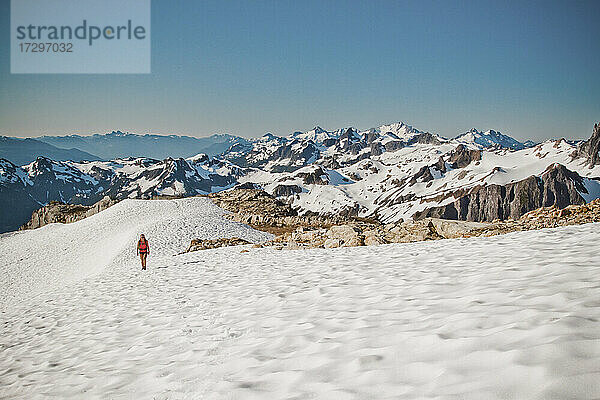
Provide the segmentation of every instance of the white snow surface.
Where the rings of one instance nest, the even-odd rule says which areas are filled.
[[[0,327],[0,398],[121,399],[595,399],[600,395],[600,258],[600,223],[516,233],[501,236],[352,248],[282,251],[244,247],[225,248],[175,255],[194,237],[215,237],[233,234],[259,241],[265,236],[221,217],[221,211],[203,199],[149,201],[127,200],[81,222],[0,236],[2,323]],[[147,234],[152,248],[147,271],[141,271],[132,249],[138,232]]]
[[[268,234],[256,231],[244,225],[230,221],[222,217],[224,211],[205,198],[194,197],[174,200],[124,200],[98,214],[71,224],[50,224],[38,229],[11,233],[0,236],[0,310],[37,294],[49,291],[98,273],[110,266],[135,264],[137,258],[135,248],[139,234],[144,233],[149,240],[154,258],[169,257],[186,250],[193,238],[207,239],[236,236],[254,242],[259,242],[271,238]]]

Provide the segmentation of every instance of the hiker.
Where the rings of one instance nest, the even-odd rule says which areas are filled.
[[[137,246],[137,253],[140,257],[142,266],[142,270],[146,270],[146,260],[147,256],[149,253],[149,245],[147,239],[146,239],[144,234],[141,234]]]

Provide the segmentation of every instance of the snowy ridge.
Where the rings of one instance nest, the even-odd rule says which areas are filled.
[[[76,203],[91,204],[106,195],[116,198],[148,198],[158,195],[186,196],[185,195],[205,194],[231,187],[241,173],[241,168],[227,162],[211,158],[204,154],[199,154],[187,159],[174,159],[156,160],[148,158],[129,158],[106,161],[75,162],[69,161],[56,161],[41,157],[32,163],[22,167],[17,167],[6,161],[0,164],[0,175],[5,183],[21,183],[26,186],[54,185],[58,182],[65,185],[65,190],[58,189],[58,196],[62,200]],[[41,198],[38,200],[46,202],[53,199]]]
[[[77,162],[67,161],[56,161],[41,157],[30,164],[18,167],[7,161],[0,159],[0,232],[16,230],[30,218],[33,211],[51,201],[59,201],[74,204],[92,205],[106,196],[119,200],[127,198],[148,199],[158,196],[191,196],[210,193],[234,186],[242,172],[241,168],[229,162],[209,157],[203,153],[187,158],[157,160],[149,158],[129,158],[106,161]]]
[[[331,139],[336,139],[340,136],[341,132],[339,130],[334,132],[329,132],[318,126],[306,132],[296,132],[290,135],[290,138],[294,139],[305,140],[310,140],[318,144],[323,144],[326,140]]]
[[[306,132],[295,132],[288,136],[282,137],[269,133],[257,139],[251,140],[249,145],[234,145],[221,156],[241,166],[258,168],[271,172],[289,172],[316,162],[321,159],[329,158],[345,164],[351,164],[361,159],[382,154],[384,152],[397,150],[415,143],[439,143],[446,140],[436,135],[420,131],[402,122],[399,122],[362,131],[352,127],[328,131],[318,126]]]
[[[531,141],[529,141],[522,143],[511,137],[496,131],[490,130],[482,132],[474,128],[469,131],[456,137],[455,140],[462,143],[477,145],[483,148],[491,148],[496,147],[517,150],[521,150],[527,147],[531,147],[535,144]]]
[[[418,134],[426,133],[402,122],[397,122],[390,124],[381,126],[377,129],[379,133],[386,134],[390,134],[390,133],[400,140],[408,141]]]
[[[223,218],[223,211],[206,198],[188,198],[172,200],[124,200],[98,214],[70,224],[50,224],[38,229],[17,232],[0,237],[0,274],[11,278],[0,280],[0,304],[3,308],[35,295],[58,290],[65,285],[78,281],[124,263],[130,265],[136,263],[135,244],[140,233],[145,233],[152,243],[152,258],[170,257],[185,250],[193,238],[207,239],[236,236],[254,242],[264,241],[272,236]]]

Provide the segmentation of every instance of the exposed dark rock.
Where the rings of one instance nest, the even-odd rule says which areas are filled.
[[[341,166],[339,162],[333,157],[329,156],[330,157],[324,157],[320,160],[319,161],[319,165],[320,165],[326,168],[333,169],[337,169],[341,168]]]
[[[236,185],[234,188],[235,189],[253,189],[262,190],[262,189],[259,184],[251,182],[244,182],[244,183]]]
[[[76,205],[53,201],[33,212],[31,218],[27,223],[20,227],[20,230],[35,229],[53,223],[70,223],[78,221],[90,216],[98,213],[119,202],[106,197],[91,206]]]
[[[372,161],[367,161],[358,167],[358,169],[368,171],[366,170],[370,171],[375,174],[379,172],[379,170]]]
[[[193,239],[190,244],[186,251],[187,252],[197,251],[222,247],[242,245],[250,244],[251,243],[241,238],[234,237],[230,238],[210,239]]]
[[[366,133],[364,138],[365,142],[368,146],[371,146],[375,140],[379,138],[380,135],[379,134],[376,129],[373,128],[366,132]]]
[[[591,168],[596,165],[600,164],[600,123],[596,123],[594,127],[592,135],[588,140],[581,143],[579,147],[577,152],[580,157],[586,157],[588,161],[587,165]]]
[[[444,173],[447,171],[445,163],[442,157],[439,157],[438,161],[434,164],[429,166],[424,166],[410,179],[409,184],[412,185],[416,184],[418,182],[428,182],[433,181],[434,177],[432,173],[432,169],[437,169],[440,173]]]
[[[410,183],[410,185],[414,185],[418,182],[426,182],[430,181],[434,179],[429,166],[424,166],[411,178]]]
[[[433,166],[434,167],[442,173],[448,172],[447,171],[446,164],[443,158],[440,156],[438,160]]]
[[[425,132],[414,136],[408,141],[408,145],[412,145],[417,143],[424,144],[432,144],[437,145],[441,144],[441,143],[437,136],[427,132]]]
[[[257,215],[274,217],[294,216],[298,214],[292,209],[290,205],[284,203],[262,190],[250,189],[236,189],[209,194],[209,196],[217,206],[233,213],[249,215]]]
[[[428,217],[472,221],[491,221],[511,218],[515,219],[532,210],[542,207],[554,206],[561,208],[574,204],[582,204],[586,203],[578,192],[586,192],[582,178],[575,172],[569,170],[561,164],[552,164],[540,177],[531,176],[521,181],[508,184],[504,186],[498,185],[477,186],[467,194],[461,196],[455,201],[447,205],[429,208],[415,214],[414,219],[420,219]]]
[[[349,128],[337,139],[336,146],[338,151],[346,152],[355,155],[357,154],[366,146],[361,142],[360,137],[354,128]]]
[[[375,142],[370,145],[371,147],[371,153],[373,156],[377,156],[382,155],[385,149],[380,143]]]
[[[482,155],[480,150],[471,150],[461,144],[456,147],[450,155],[449,161],[452,165],[452,168],[464,168],[472,162],[481,160]]]
[[[241,169],[227,162],[216,159],[209,159],[204,155],[200,155],[190,160],[168,158],[164,160],[156,160],[148,158],[131,158],[115,160],[111,167],[105,164],[83,162],[78,166],[72,163],[51,160],[45,157],[38,157],[32,164],[18,168],[11,163],[0,160],[0,228],[0,232],[15,230],[28,221],[34,211],[52,201],[87,206],[91,206],[106,196],[119,200],[127,198],[150,199],[163,194],[170,194],[176,196],[192,196],[230,187],[235,184],[242,173]],[[223,175],[215,171],[222,169],[226,171]],[[121,169],[119,165],[129,166]]]
[[[302,166],[307,164],[310,159],[316,159],[319,155],[319,151],[315,144],[311,141],[308,141],[305,146],[301,150],[297,150],[297,146],[299,142],[295,140],[288,144],[277,149],[273,154],[272,159],[276,160],[285,159],[289,159],[289,163],[294,165],[298,165]],[[297,163],[299,160],[301,164]]]
[[[293,195],[297,193],[301,193],[302,192],[302,188],[297,185],[277,185],[273,190],[273,195],[276,197]]]
[[[328,183],[328,177],[321,167],[316,167],[310,172],[300,172],[296,174],[296,176],[302,178],[304,184],[308,184],[327,185]]]
[[[323,145],[327,147],[331,147],[331,146],[335,145],[335,144],[337,140],[334,138],[328,138],[324,140],[323,141]]]
[[[389,152],[393,152],[401,149],[405,147],[406,147],[406,143],[400,140],[393,140],[386,142],[383,146],[384,150]]]
[[[0,233],[16,229],[31,217],[32,211],[38,208],[42,205],[29,195],[30,186],[24,185],[18,174],[18,167],[9,161],[4,159],[0,159],[0,178],[2,182],[0,185]]]

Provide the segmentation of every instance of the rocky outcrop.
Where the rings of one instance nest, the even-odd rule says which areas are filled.
[[[277,199],[265,191],[256,189],[236,189],[210,194],[209,196],[215,204],[229,212],[225,217],[231,220],[249,225],[257,229],[276,234],[286,231],[291,231],[299,227],[328,227],[340,222],[340,219],[317,215],[298,216],[296,211],[289,205]]]
[[[424,166],[418,170],[416,174],[412,176],[408,183],[409,185],[413,185],[419,182],[429,182],[435,179],[432,171],[436,173],[436,175],[443,174],[447,171],[446,164],[441,156],[436,163],[428,166]]]
[[[295,175],[302,179],[304,184],[328,185],[328,175],[323,171],[323,169],[319,166],[313,168],[310,172],[300,172]]]
[[[234,189],[210,194],[208,197],[218,206],[232,213],[242,215],[251,215],[275,217],[280,217],[295,216],[298,214],[290,206],[276,199],[268,193],[259,189]]]
[[[279,244],[284,244],[287,248],[292,249],[303,247],[319,247],[326,248],[349,247],[375,245],[390,243],[404,243],[417,241],[441,239],[447,237],[439,234],[431,219],[418,221],[413,221],[384,225],[374,221],[347,220],[345,223],[324,228],[298,227],[295,231],[280,233],[272,243]],[[455,224],[467,224],[464,222],[450,221]],[[452,232],[451,228],[445,231]]]
[[[319,154],[319,150],[315,144],[312,141],[302,144],[298,141],[294,141],[279,148],[272,154],[271,158],[275,160],[288,160],[288,164],[287,168],[281,166],[277,172],[283,172],[285,169],[290,171],[295,170],[292,166],[297,165],[306,165],[309,160],[318,158]]]
[[[551,164],[541,176],[531,176],[523,180],[505,185],[494,185],[478,186],[472,189],[469,193],[458,196],[457,200],[443,206],[428,208],[415,214],[414,219],[420,219],[429,217],[455,220],[478,221],[491,221],[511,218],[515,219],[532,210],[542,207],[554,206],[561,208],[574,204],[584,204],[585,202],[580,193],[586,191],[581,177],[575,172],[571,171],[561,164]]]
[[[358,227],[347,225],[337,225],[331,227],[326,234],[327,238],[324,243],[324,247],[328,248],[341,247],[349,247],[364,245],[364,237],[360,235],[361,231]]]
[[[335,142],[335,146],[338,151],[355,155],[359,153],[364,147],[361,138],[357,131],[353,128],[348,128],[343,132]]]
[[[277,185],[273,190],[273,194],[275,197],[288,196],[303,192],[300,186],[296,185]]]
[[[600,123],[596,123],[594,127],[592,135],[588,140],[581,143],[577,151],[577,156],[587,158],[587,165],[591,168],[595,166],[600,164]]]
[[[90,216],[98,213],[119,202],[110,198],[106,195],[103,199],[91,206],[76,205],[53,201],[33,212],[29,221],[18,229],[20,230],[35,229],[53,223],[70,223],[78,221]]]
[[[426,132],[415,135],[407,141],[401,140],[392,133],[388,132],[386,133],[392,137],[396,137],[396,139],[386,141],[382,144],[374,141],[379,136],[375,133],[371,133],[366,136],[366,142],[370,147],[372,156],[378,156],[386,152],[394,152],[411,145],[418,144],[428,144],[439,145],[441,143],[437,136],[431,134]]]
[[[335,225],[328,228],[311,229],[300,227],[295,230],[278,235],[274,241],[266,244],[281,246],[281,248],[294,249],[309,247],[329,248],[377,245],[381,244],[414,242],[419,241],[487,236],[492,236],[511,232],[596,222],[600,222],[600,198],[587,204],[579,205],[571,205],[561,209],[556,206],[540,208],[525,214],[520,219],[509,219],[492,223],[448,220],[434,218],[383,225],[378,223],[370,222],[351,221],[342,225]]]
[[[33,212],[30,220],[20,228],[20,230],[35,229],[51,223],[72,223],[85,217],[88,207],[80,205],[75,205],[52,201],[47,205]]]
[[[432,166],[442,173],[442,174],[447,172],[446,164],[443,158],[443,157],[439,156],[438,161]]]
[[[262,214],[235,213],[224,216],[231,220],[249,225],[257,229],[275,233],[296,229],[298,227],[312,227],[310,228],[326,227],[345,222],[347,219],[340,217],[331,217],[315,215],[308,216],[273,216]]]
[[[251,243],[241,238],[235,237],[230,238],[210,239],[193,239],[190,244],[186,251],[186,252],[190,252],[215,248],[242,245],[249,244]]]
[[[251,182],[245,182],[234,186],[234,189],[256,189],[260,190],[262,189],[259,184],[258,184]]]
[[[424,132],[414,136],[408,141],[408,145],[412,145],[417,143],[422,144],[432,144],[437,145],[441,144],[440,140],[439,140],[438,136],[432,134],[427,132]]]
[[[411,179],[409,182],[411,186],[412,185],[416,184],[418,182],[428,182],[434,179],[429,166],[423,166]]]
[[[450,155],[449,161],[453,168],[463,168],[475,161],[480,161],[482,157],[482,153],[481,150],[472,150],[461,144],[456,147]]]
[[[298,229],[319,230],[323,230],[323,236],[331,226],[351,224],[358,225],[372,224],[376,222],[358,218],[354,216],[359,210],[350,207],[341,211],[335,215],[327,215],[309,214],[300,216],[287,204],[282,202],[263,190],[247,189],[234,189],[209,195],[216,205],[230,212],[224,216],[234,221],[246,224],[256,229],[266,231],[278,235],[286,235]],[[324,235],[323,242],[326,238]]]

